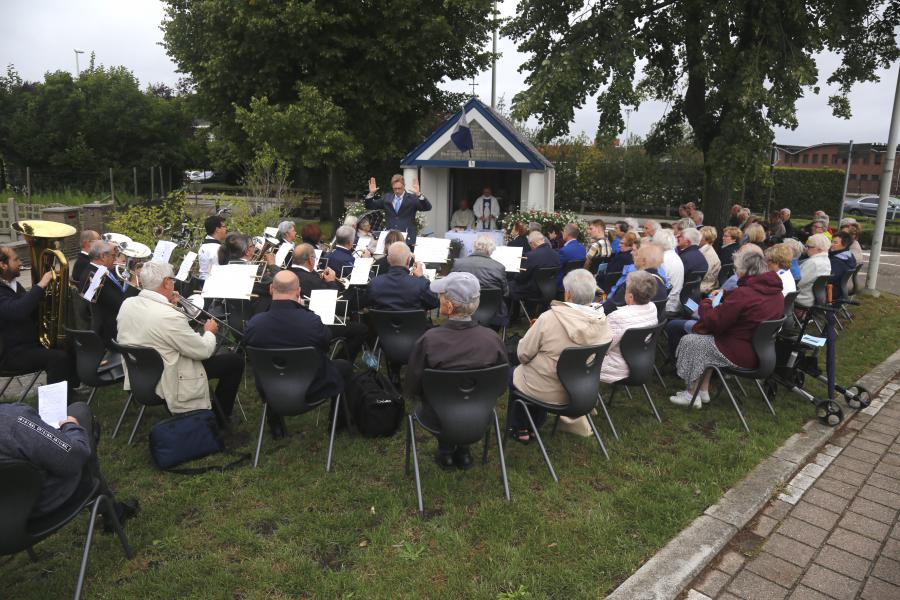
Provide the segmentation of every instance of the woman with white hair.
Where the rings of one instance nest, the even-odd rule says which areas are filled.
[[[684,264],[676,252],[676,240],[672,231],[667,229],[660,229],[654,236],[653,243],[661,247],[663,251],[663,269],[670,285],[668,300],[666,306],[666,312],[681,312],[680,296],[683,286],[685,273]]]
[[[677,372],[687,385],[687,389],[671,397],[670,402],[683,406],[690,406],[694,390],[699,386],[699,402],[694,404],[694,408],[699,408],[710,400],[708,389],[711,372],[705,373],[710,366],[752,369],[756,367],[757,359],[752,344],[754,333],[761,322],[782,318],[784,310],[781,280],[777,273],[768,270],[765,257],[756,252],[742,252],[735,255],[735,269],[738,276],[738,287],[727,295],[717,307],[713,307],[713,298],[703,299],[698,307],[699,321],[693,325],[692,333],[682,337],[677,347]]]
[[[527,444],[533,434],[523,409],[511,399],[518,392],[550,404],[561,405],[568,403],[568,395],[557,377],[556,364],[562,351],[570,347],[580,347],[604,344],[612,340],[604,311],[595,309],[591,305],[595,297],[596,283],[592,274],[584,269],[576,269],[567,274],[563,280],[564,302],[553,301],[549,310],[543,313],[520,341],[517,350],[519,365],[513,373],[507,417],[507,426],[514,434],[516,440]],[[530,408],[535,425],[539,427],[546,417],[546,412],[538,408]]]
[[[831,244],[830,240],[822,233],[817,233],[810,236],[807,240],[805,246],[808,258],[799,264],[801,276],[797,284],[798,295],[795,301],[796,306],[802,308],[808,308],[814,304],[813,285],[816,279],[822,276],[827,276],[831,274],[831,265],[828,255]]]

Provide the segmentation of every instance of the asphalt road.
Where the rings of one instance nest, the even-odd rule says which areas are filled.
[[[900,295],[900,253],[894,252],[882,252],[876,286],[877,290]],[[859,278],[860,285],[865,285],[868,266],[869,252],[864,250],[863,254],[864,258],[863,266],[860,271]]]

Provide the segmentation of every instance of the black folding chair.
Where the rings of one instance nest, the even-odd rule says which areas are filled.
[[[95,331],[67,329],[67,335],[72,341],[76,355],[76,369],[81,383],[92,388],[87,403],[91,403],[98,388],[116,384],[124,379],[124,373],[121,354],[111,354],[106,363],[101,364],[106,353],[106,349],[100,336]]]
[[[705,275],[705,271],[693,271],[685,274],[685,279],[680,296],[680,301],[682,305],[689,299],[699,303],[702,298],[702,295],[700,291],[700,286]]]
[[[399,367],[408,363],[413,348],[416,342],[428,329],[429,325],[425,318],[425,310],[399,311],[372,310],[368,313],[378,337],[376,345],[388,359],[389,364]],[[399,378],[399,372],[395,375]]]
[[[247,355],[254,370],[256,381],[262,392],[263,408],[253,466],[257,467],[262,444],[267,414],[269,406],[281,417],[301,415],[322,405],[328,398],[323,398],[312,401],[306,401],[306,392],[314,379],[323,358],[319,350],[311,347],[279,349],[268,349],[253,347],[247,347]],[[335,410],[332,418],[330,438],[326,463],[326,472],[330,471],[338,413],[341,407],[341,393],[335,398]],[[351,421],[345,404],[344,408],[348,423]]]
[[[560,267],[543,267],[536,269],[533,275],[533,279],[535,284],[538,289],[540,296],[536,298],[526,298],[520,301],[520,305],[528,321],[531,321],[531,317],[527,310],[526,302],[532,302],[538,305],[538,313],[542,312],[547,309],[556,297],[557,291],[557,277]]]
[[[776,355],[775,340],[785,320],[779,319],[760,323],[754,333],[752,344],[757,360],[757,367],[753,369],[746,369],[738,367],[722,367],[710,366],[705,370],[703,378],[710,369],[717,374],[729,396],[745,430],[749,433],[749,427],[727,382],[725,375],[752,379],[756,384],[759,391],[772,414],[776,414],[760,382],[768,377],[773,373],[776,363]],[[701,400],[697,398],[700,387],[698,384],[692,396],[690,407]]]
[[[537,406],[556,416],[557,424],[561,415],[574,419],[585,415],[603,454],[609,460],[608,452],[590,414],[597,402],[600,368],[610,343],[602,345],[566,348],[560,355],[557,364],[557,376],[568,396],[570,402],[564,405],[549,404],[538,399],[528,396],[517,390],[510,390],[510,401],[515,402],[522,406],[537,440],[542,454],[552,478],[558,483],[558,478],[552,465],[541,437],[529,410],[529,405]],[[507,436],[510,433],[507,427]]]
[[[127,558],[131,559],[135,555],[129,545],[121,524],[117,518],[111,497],[99,494],[99,481],[93,480],[92,485],[84,487],[84,493],[72,498],[50,514],[33,519],[29,518],[41,494],[44,474],[37,466],[25,461],[4,459],[0,464],[0,555],[6,556],[25,551],[34,562],[38,559],[32,547],[52,535],[78,516],[85,509],[90,508],[90,516],[74,598],[78,600],[81,596],[96,522],[99,509],[104,508],[104,518],[113,526]]]
[[[30,380],[23,390],[17,401],[22,403],[27,398],[28,394],[34,386],[40,376],[44,371],[40,369],[36,371],[28,370],[17,370],[0,368],[0,378],[6,378],[5,382],[0,390],[0,398],[4,394],[14,379],[23,376],[32,375]],[[0,357],[4,356],[4,349],[2,339],[0,339]]]
[[[570,260],[565,262],[562,267],[563,271],[563,276],[576,269],[583,268],[584,264],[584,259],[579,260]]]
[[[499,311],[503,301],[502,290],[498,288],[481,288],[480,295],[479,305],[472,317],[473,320],[484,326],[489,326],[491,321]]]
[[[718,284],[721,289],[724,284],[734,273],[734,263],[728,263],[726,264],[722,264],[720,270],[718,277]]]
[[[424,400],[437,416],[437,424],[422,419],[423,408],[421,404],[408,416],[405,473],[409,474],[410,454],[412,454],[419,514],[425,515],[415,437],[415,424],[419,425],[437,438],[439,442],[468,446],[482,439],[484,443],[482,462],[487,463],[488,447],[492,423],[496,436],[505,499],[510,501],[510,495],[500,427],[496,411],[497,399],[506,391],[509,369],[507,363],[482,369],[457,371],[447,370],[425,369],[423,379]]]
[[[604,291],[608,294],[609,292],[622,276],[622,271],[618,272],[606,273],[603,278],[603,281],[601,286]]]
[[[165,406],[165,400],[157,395],[155,391],[163,372],[164,366],[162,359],[157,350],[152,348],[119,344],[116,340],[111,340],[110,344],[113,349],[121,354],[127,368],[130,392],[112,435],[115,438],[125,417],[132,400],[142,405],[127,444],[131,445],[143,417],[146,407],[151,406]]]
[[[628,386],[641,386],[657,420],[661,423],[661,418],[646,385],[655,369],[655,358],[658,339],[666,323],[660,323],[654,326],[628,329],[623,335],[620,341],[619,348],[623,358],[629,369],[629,377],[612,383],[609,401],[611,406],[617,386],[623,386],[631,399]],[[599,401],[615,438],[619,439],[618,435],[604,401],[598,392]]]

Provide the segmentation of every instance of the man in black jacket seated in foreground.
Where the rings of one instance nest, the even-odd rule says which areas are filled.
[[[246,325],[244,340],[246,346],[265,348],[290,348],[313,347],[319,350],[319,364],[316,374],[307,391],[305,399],[309,402],[327,397],[333,398],[342,393],[353,372],[352,364],[344,360],[330,360],[328,356],[331,334],[321,321],[320,317],[303,306],[300,302],[301,288],[296,275],[288,270],[276,274],[270,287],[272,300],[268,311],[254,316]],[[270,408],[267,416],[273,437],[283,437],[286,433],[284,419]],[[333,401],[330,414],[334,412]]]
[[[431,291],[440,294],[440,312],[449,318],[442,326],[430,329],[416,342],[409,361],[406,374],[406,392],[423,399],[422,379],[426,368],[446,370],[462,370],[486,368],[508,362],[506,350],[498,335],[490,329],[477,324],[471,316],[477,310],[480,297],[480,284],[473,274],[455,272],[430,284]],[[472,466],[472,459],[468,447],[440,443],[436,459],[439,466],[445,470],[454,468],[467,469]],[[425,401],[417,410],[420,420],[429,427],[440,429],[440,424],[433,409]]]

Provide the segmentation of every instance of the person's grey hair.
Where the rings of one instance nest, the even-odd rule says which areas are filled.
[[[353,215],[347,215],[344,220],[343,225],[348,226],[355,228],[358,222],[358,217]]]
[[[83,246],[85,243],[94,241],[100,239],[99,233],[93,230],[86,229],[81,232],[80,237],[80,244]]]
[[[529,244],[538,243],[543,244],[545,239],[544,235],[539,231],[531,231],[528,235],[528,240]]]
[[[703,212],[699,210],[695,210],[694,213],[695,216],[699,216],[702,223],[704,216]]]
[[[677,220],[675,224],[682,230],[693,228],[695,228],[695,224],[692,218],[688,217]]]
[[[798,240],[794,238],[785,238],[784,242],[791,248],[793,255],[793,259],[796,260],[802,255],[804,247],[803,243]]]
[[[89,258],[93,260],[98,258],[102,255],[113,251],[114,244],[101,240],[96,240],[91,245],[89,252]]]
[[[831,242],[826,235],[819,233],[821,234],[815,234],[809,237],[807,241],[807,246],[812,246],[821,252],[825,252],[829,250],[831,246]]]
[[[292,229],[296,229],[294,221],[281,221],[278,226],[276,237],[280,240],[284,240],[284,236]]]
[[[295,247],[293,263],[298,266],[307,264],[310,259],[315,257],[315,249],[311,244],[303,243]]]
[[[828,218],[824,216],[823,217],[819,217],[815,218],[813,222],[821,224],[827,228],[830,222]]]
[[[633,231],[637,234],[639,227],[639,222],[633,217],[627,217],[623,220],[629,225],[629,231]]]
[[[652,225],[656,230],[660,229],[659,222],[654,219],[645,219],[644,224],[644,230],[646,231],[648,225]]]
[[[564,226],[564,234],[574,239],[578,239],[579,235],[579,229],[577,225],[573,223],[569,223]]]
[[[173,277],[174,273],[172,265],[168,263],[153,261],[145,262],[140,271],[139,278],[142,289],[153,291],[161,287],[165,279]]]
[[[490,235],[484,234],[480,234],[476,238],[473,244],[473,248],[475,252],[489,256],[492,255],[496,248],[496,242]]]
[[[841,220],[839,226],[843,227],[843,226],[852,224],[856,224],[858,223],[856,219],[851,217],[846,217],[842,219]]]
[[[734,257],[734,264],[735,272],[740,276],[755,276],[767,272],[768,268],[767,262],[764,256],[760,253],[752,252],[746,252],[736,253]]]
[[[345,246],[353,243],[356,233],[355,229],[351,226],[347,225],[343,225],[336,230],[335,238],[336,245]]]
[[[596,294],[596,281],[593,275],[588,271],[584,269],[576,269],[569,272],[563,279],[563,286],[566,292],[570,293],[570,302],[582,305],[588,305],[592,303]]]
[[[701,237],[700,231],[693,227],[682,230],[681,235],[685,238],[693,245],[699,244]]]
[[[475,313],[480,303],[480,296],[467,303],[458,303],[445,294],[444,297],[453,307],[453,317],[468,317]]]
[[[789,218],[791,214],[791,210],[788,208],[782,208],[779,213],[786,214],[788,218]]]
[[[673,232],[668,229],[661,229],[655,233],[653,239],[653,243],[660,246],[664,251],[673,250],[676,248],[676,241]]]
[[[391,244],[388,249],[387,255],[387,259],[390,266],[407,266],[411,251],[408,245],[404,241],[399,241]]]
[[[657,278],[645,271],[637,270],[628,274],[626,281],[626,292],[631,293],[636,304],[641,305],[646,305],[654,298],[657,292]]]
[[[661,246],[655,243],[641,245],[637,252],[637,256],[640,256],[644,263],[645,268],[658,268],[663,262],[663,250]]]
[[[530,231],[534,231],[541,232],[542,230],[541,224],[537,222],[529,222],[528,225],[528,230]]]
[[[817,211],[817,213],[822,213],[818,215],[817,220],[822,220],[826,222],[827,224],[830,220],[828,214],[823,211]]]
[[[745,219],[749,217],[750,217],[751,213],[750,209],[745,207],[743,208],[741,208],[741,209],[738,213],[739,216]]]

